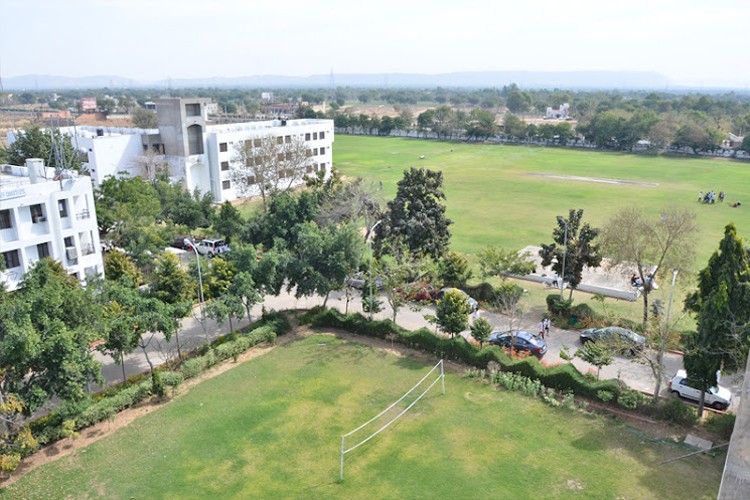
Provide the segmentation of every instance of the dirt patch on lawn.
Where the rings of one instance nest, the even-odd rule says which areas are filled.
[[[572,176],[548,174],[542,174],[538,173],[532,175],[549,178],[589,182],[604,183],[611,184],[630,185],[646,187],[657,187],[659,183],[654,183],[635,181],[614,179],[600,178],[577,176]]]

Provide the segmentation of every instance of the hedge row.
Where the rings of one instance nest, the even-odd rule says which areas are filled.
[[[361,335],[396,341],[408,347],[422,350],[444,359],[452,360],[484,370],[490,362],[494,361],[499,365],[501,370],[520,374],[533,380],[538,380],[545,386],[560,391],[571,391],[576,394],[591,399],[596,398],[599,391],[607,391],[617,398],[623,389],[619,382],[612,380],[591,381],[585,377],[571,364],[566,364],[550,367],[543,366],[537,358],[529,357],[522,359],[513,358],[496,346],[492,346],[479,349],[460,336],[450,339],[439,337],[426,328],[408,331],[389,320],[369,321],[363,316],[357,313],[343,314],[334,309],[323,310],[316,307],[300,320],[316,327],[337,328]]]
[[[28,427],[41,446],[69,436],[72,431],[78,431],[113,417],[118,413],[144,400],[154,393],[151,377],[147,374],[133,377],[126,383],[119,386],[109,388],[91,398],[81,401],[65,403],[49,414],[30,423]],[[175,372],[157,368],[156,375],[160,384],[166,387],[177,387],[186,379],[192,378],[220,361],[237,356],[252,347],[264,341],[274,343],[278,335],[291,331],[291,326],[286,316],[280,313],[271,313],[256,322],[233,334],[220,337],[201,355],[184,360]],[[24,456],[28,456],[36,450],[28,448]]]

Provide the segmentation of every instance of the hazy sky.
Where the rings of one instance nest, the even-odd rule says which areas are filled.
[[[368,2],[345,0],[0,0],[0,68],[4,77],[37,74],[68,76],[116,75],[146,81],[187,77],[327,74],[332,70],[336,73],[436,73],[490,70],[564,71],[575,70],[643,70],[660,72],[675,84],[750,87],[750,0],[494,0],[425,1],[383,0]]]

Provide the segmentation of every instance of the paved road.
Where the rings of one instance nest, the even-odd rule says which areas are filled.
[[[616,356],[614,364],[601,369],[601,378],[619,378],[632,388],[650,393],[654,390],[655,380],[649,367],[624,356]],[[229,332],[229,324],[217,325],[215,321],[206,318],[204,329],[200,321],[200,308],[196,306],[193,317],[186,318],[179,334],[181,347],[187,351],[206,341]],[[545,363],[552,364],[565,361],[559,357],[561,346],[567,346],[571,355],[580,345],[577,331],[564,330],[552,327],[547,339],[548,351],[544,358]],[[284,293],[278,296],[266,297],[264,303],[256,305],[252,310],[254,319],[259,316],[263,306],[268,310],[305,309],[322,304],[323,300],[319,297],[308,297],[297,299],[292,295]],[[420,311],[414,311],[406,307],[400,309],[397,318],[398,325],[411,330],[423,327],[433,328],[424,318],[425,314],[435,314],[434,306],[427,306]],[[167,344],[161,336],[155,336],[147,350],[153,363],[158,365],[176,356],[176,344],[174,339]],[[148,371],[148,364],[140,348],[125,358],[125,369],[127,376]],[[122,381],[122,367],[105,355],[96,354],[103,363],[103,374],[108,385]],[[665,379],[662,384],[662,396],[667,394],[667,380],[682,367],[682,356],[668,353],[665,359]],[[734,392],[733,408],[738,404],[742,383],[742,377],[725,377],[721,382]],[[499,329],[508,330],[508,318],[501,315],[481,310],[481,315]],[[327,305],[344,311],[346,306],[344,294],[335,292],[330,295]],[[528,318],[517,323],[517,328],[535,332],[540,318]],[[349,303],[349,312],[362,312],[360,297],[356,297]],[[595,368],[576,358],[572,362],[582,373]],[[386,319],[393,315],[384,300],[385,309],[374,315],[375,319]],[[234,324],[236,329],[249,323],[246,318]],[[468,330],[461,335],[470,335]]]

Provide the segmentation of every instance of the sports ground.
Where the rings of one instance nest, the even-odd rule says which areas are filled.
[[[434,361],[320,333],[290,342],[196,386],[183,395],[107,437],[64,458],[38,468],[0,492],[3,498],[208,498],[531,498],[554,497],[617,498],[686,498],[715,497],[724,457],[698,456],[667,464],[660,463],[688,452],[665,442],[653,443],[623,424],[566,408],[551,408],[539,400],[495,388],[462,375],[458,369],[448,370],[445,396],[436,385],[413,409],[384,432],[346,457],[344,482],[338,482],[340,436],[364,422],[397,399],[428,372]]]

